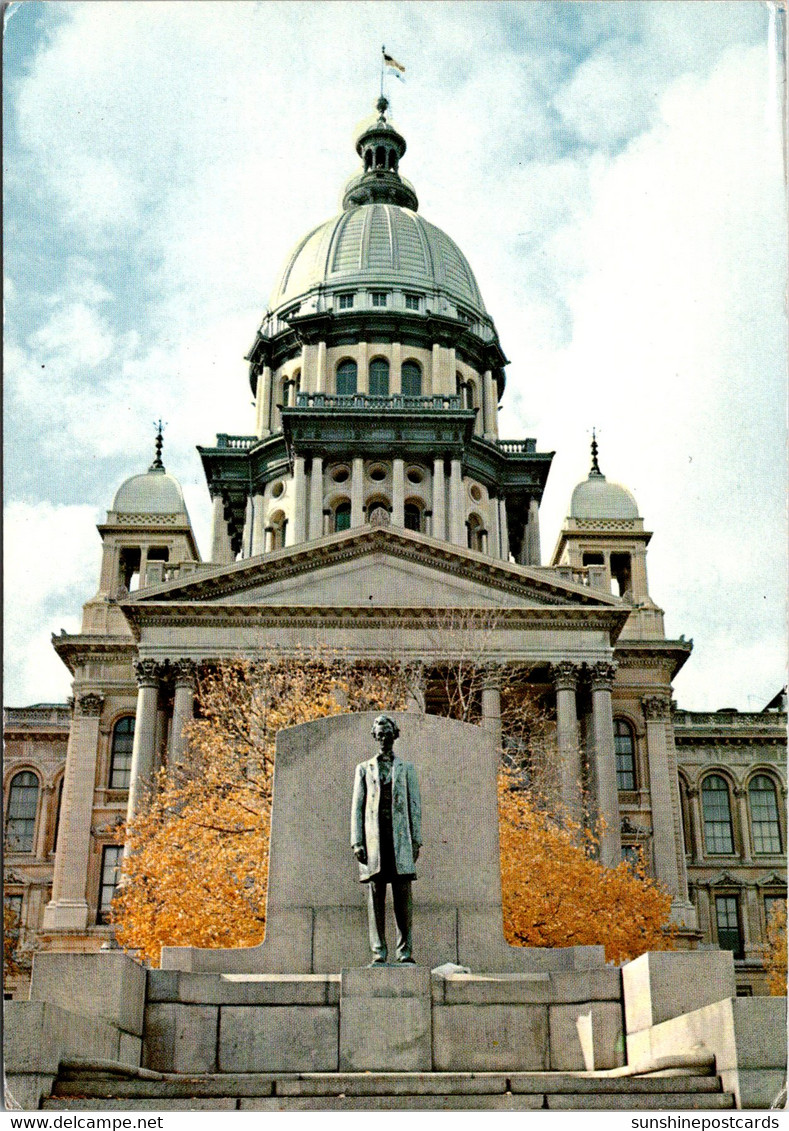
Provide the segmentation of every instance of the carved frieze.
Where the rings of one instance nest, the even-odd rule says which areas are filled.
[[[577,686],[580,675],[580,666],[570,661],[561,661],[550,665],[550,675],[556,691],[564,690],[573,691]]]
[[[171,663],[175,686],[181,686],[194,687],[196,683],[197,669],[197,665],[195,661],[187,658],[181,658]]]
[[[611,690],[617,669],[617,663],[606,661],[599,661],[590,666],[589,670],[592,690]]]
[[[134,669],[137,682],[139,687],[154,687],[158,685],[161,671],[160,666],[155,660],[149,659],[140,659],[133,662]]]

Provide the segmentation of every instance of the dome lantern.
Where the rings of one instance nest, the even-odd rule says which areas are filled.
[[[412,187],[399,176],[399,162],[407,149],[404,137],[387,121],[386,112],[389,106],[388,100],[382,94],[376,105],[378,116],[375,122],[363,130],[356,140],[356,150],[363,163],[363,172],[352,177],[346,187],[343,198],[343,209],[348,210],[363,204],[376,203],[388,203],[398,205],[416,212],[418,208],[418,199]]]

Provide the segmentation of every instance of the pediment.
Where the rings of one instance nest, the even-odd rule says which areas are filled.
[[[362,527],[223,567],[213,568],[142,590],[123,603],[124,612],[144,615],[146,604],[209,604],[217,606],[287,606],[380,608],[389,607],[488,607],[521,609],[572,606],[627,616],[627,609],[619,599],[566,581],[552,570],[518,566],[404,530]]]

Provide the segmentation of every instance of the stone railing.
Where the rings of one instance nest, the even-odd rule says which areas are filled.
[[[338,409],[344,411],[361,409],[365,410],[374,409],[380,411],[458,411],[462,409],[461,397],[456,394],[437,394],[426,396],[411,396],[403,394],[394,394],[385,396],[362,393],[343,395],[320,393],[298,393],[295,408],[321,408]]]
[[[217,434],[217,440],[216,447],[222,449],[247,450],[257,443],[259,438],[254,435],[241,435]]]
[[[495,445],[503,454],[532,454],[536,452],[536,440],[531,438],[522,440],[496,440]]]
[[[724,710],[713,712],[692,712],[679,709],[674,714],[674,725],[689,728],[701,728],[719,727],[752,729],[755,725],[784,727],[785,715],[779,712],[745,712]]]
[[[583,567],[563,566],[555,567],[555,573],[561,578],[575,584],[599,590],[607,591],[605,568],[599,565]]]

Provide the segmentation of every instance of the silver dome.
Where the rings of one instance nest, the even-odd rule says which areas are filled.
[[[152,469],[147,472],[130,477],[119,488],[114,499],[112,510],[117,513],[130,514],[168,514],[187,515],[186,507],[181,486],[175,478],[161,469]]]
[[[588,478],[577,485],[572,493],[570,511],[570,517],[581,520],[590,519],[635,519],[639,517],[638,506],[632,493],[622,485],[610,482],[600,473],[592,472]]]

